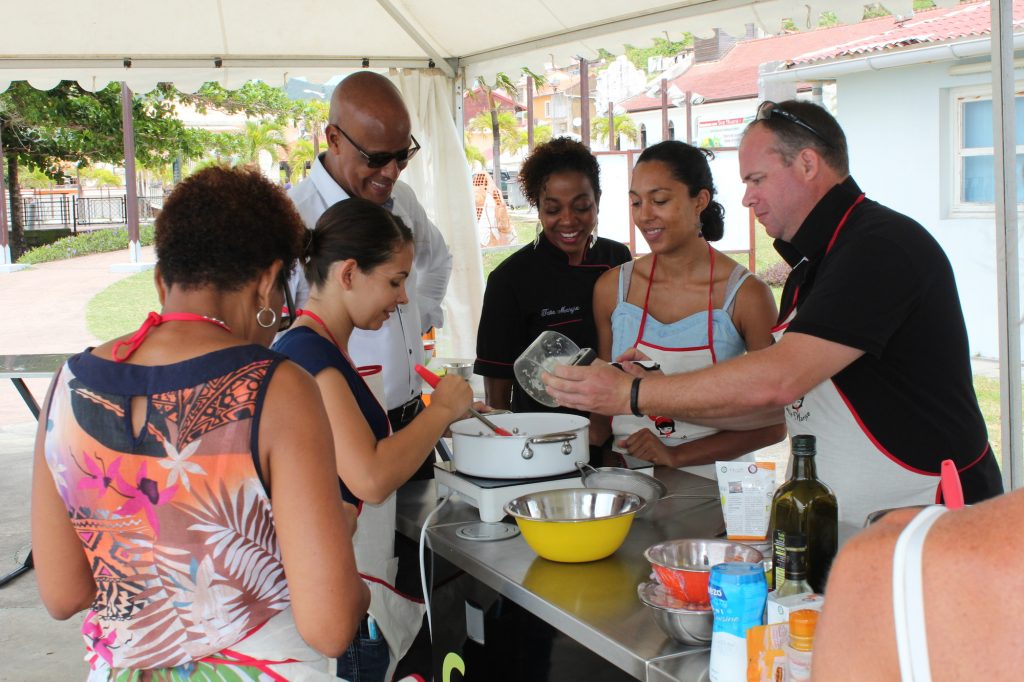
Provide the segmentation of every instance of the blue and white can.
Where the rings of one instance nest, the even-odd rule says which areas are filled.
[[[747,660],[746,633],[748,629],[762,624],[767,597],[767,585],[763,565],[743,562],[728,562],[712,566],[708,589],[711,606],[714,612],[714,620],[709,671],[711,682],[745,682],[747,678]]]

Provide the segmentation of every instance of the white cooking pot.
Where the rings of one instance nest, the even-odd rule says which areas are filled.
[[[583,416],[555,413],[507,413],[488,417],[498,426],[512,432],[513,436],[498,436],[476,419],[467,419],[451,424],[453,444],[452,460],[458,472],[472,476],[503,479],[538,478],[557,475],[574,471],[576,460],[587,462],[589,458],[589,420]]]

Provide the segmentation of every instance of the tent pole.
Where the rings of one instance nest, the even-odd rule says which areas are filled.
[[[9,231],[6,204],[6,195],[4,187],[4,183],[6,164],[3,148],[2,135],[2,126],[0,126],[0,265],[8,265],[12,264],[12,255],[9,242]],[[10,195],[13,197],[18,196],[16,191]]]
[[[581,142],[589,149],[591,144],[590,127],[590,120],[589,101],[590,97],[589,80],[589,64],[586,57],[579,57],[579,77],[581,112],[581,125],[580,130]]]
[[[129,238],[129,260],[133,263],[141,262],[141,249],[139,229],[139,205],[135,161],[135,146],[133,120],[132,92],[125,82],[121,82],[123,137],[123,144],[125,156],[126,216]]]
[[[528,152],[532,152],[535,146],[534,137],[534,104],[533,100],[534,94],[534,84],[532,76],[527,76],[526,81],[527,130],[528,144]]]
[[[1001,443],[1001,453],[1004,487],[1008,490],[1021,487],[1024,477],[1024,461],[1022,457],[1022,417],[1019,270],[1019,238],[1016,189],[1015,91],[1013,49],[1013,2],[991,2],[993,134],[996,197],[995,202],[999,328]]]

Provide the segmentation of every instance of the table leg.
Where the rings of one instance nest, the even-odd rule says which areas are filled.
[[[2,577],[0,577],[0,587],[4,586],[19,576],[33,569],[34,565],[32,551],[30,550],[22,564],[13,571]]]
[[[23,379],[19,378],[13,378],[12,382],[36,420],[38,421],[40,414],[40,406],[26,385]]]
[[[37,421],[40,415],[40,407],[22,378],[13,378],[12,382]],[[21,565],[11,572],[0,578],[0,587],[2,587],[24,573],[32,569],[34,565],[31,548],[25,559]]]

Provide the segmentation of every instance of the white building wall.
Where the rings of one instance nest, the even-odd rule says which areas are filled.
[[[949,125],[949,89],[991,81],[987,73],[964,76],[951,76],[948,62],[867,72],[838,78],[838,118],[848,136],[852,174],[867,196],[916,219],[938,239],[953,265],[966,322],[972,355],[998,357],[998,329],[995,218],[954,218],[949,216],[948,199],[952,188],[950,162],[954,140]]]

